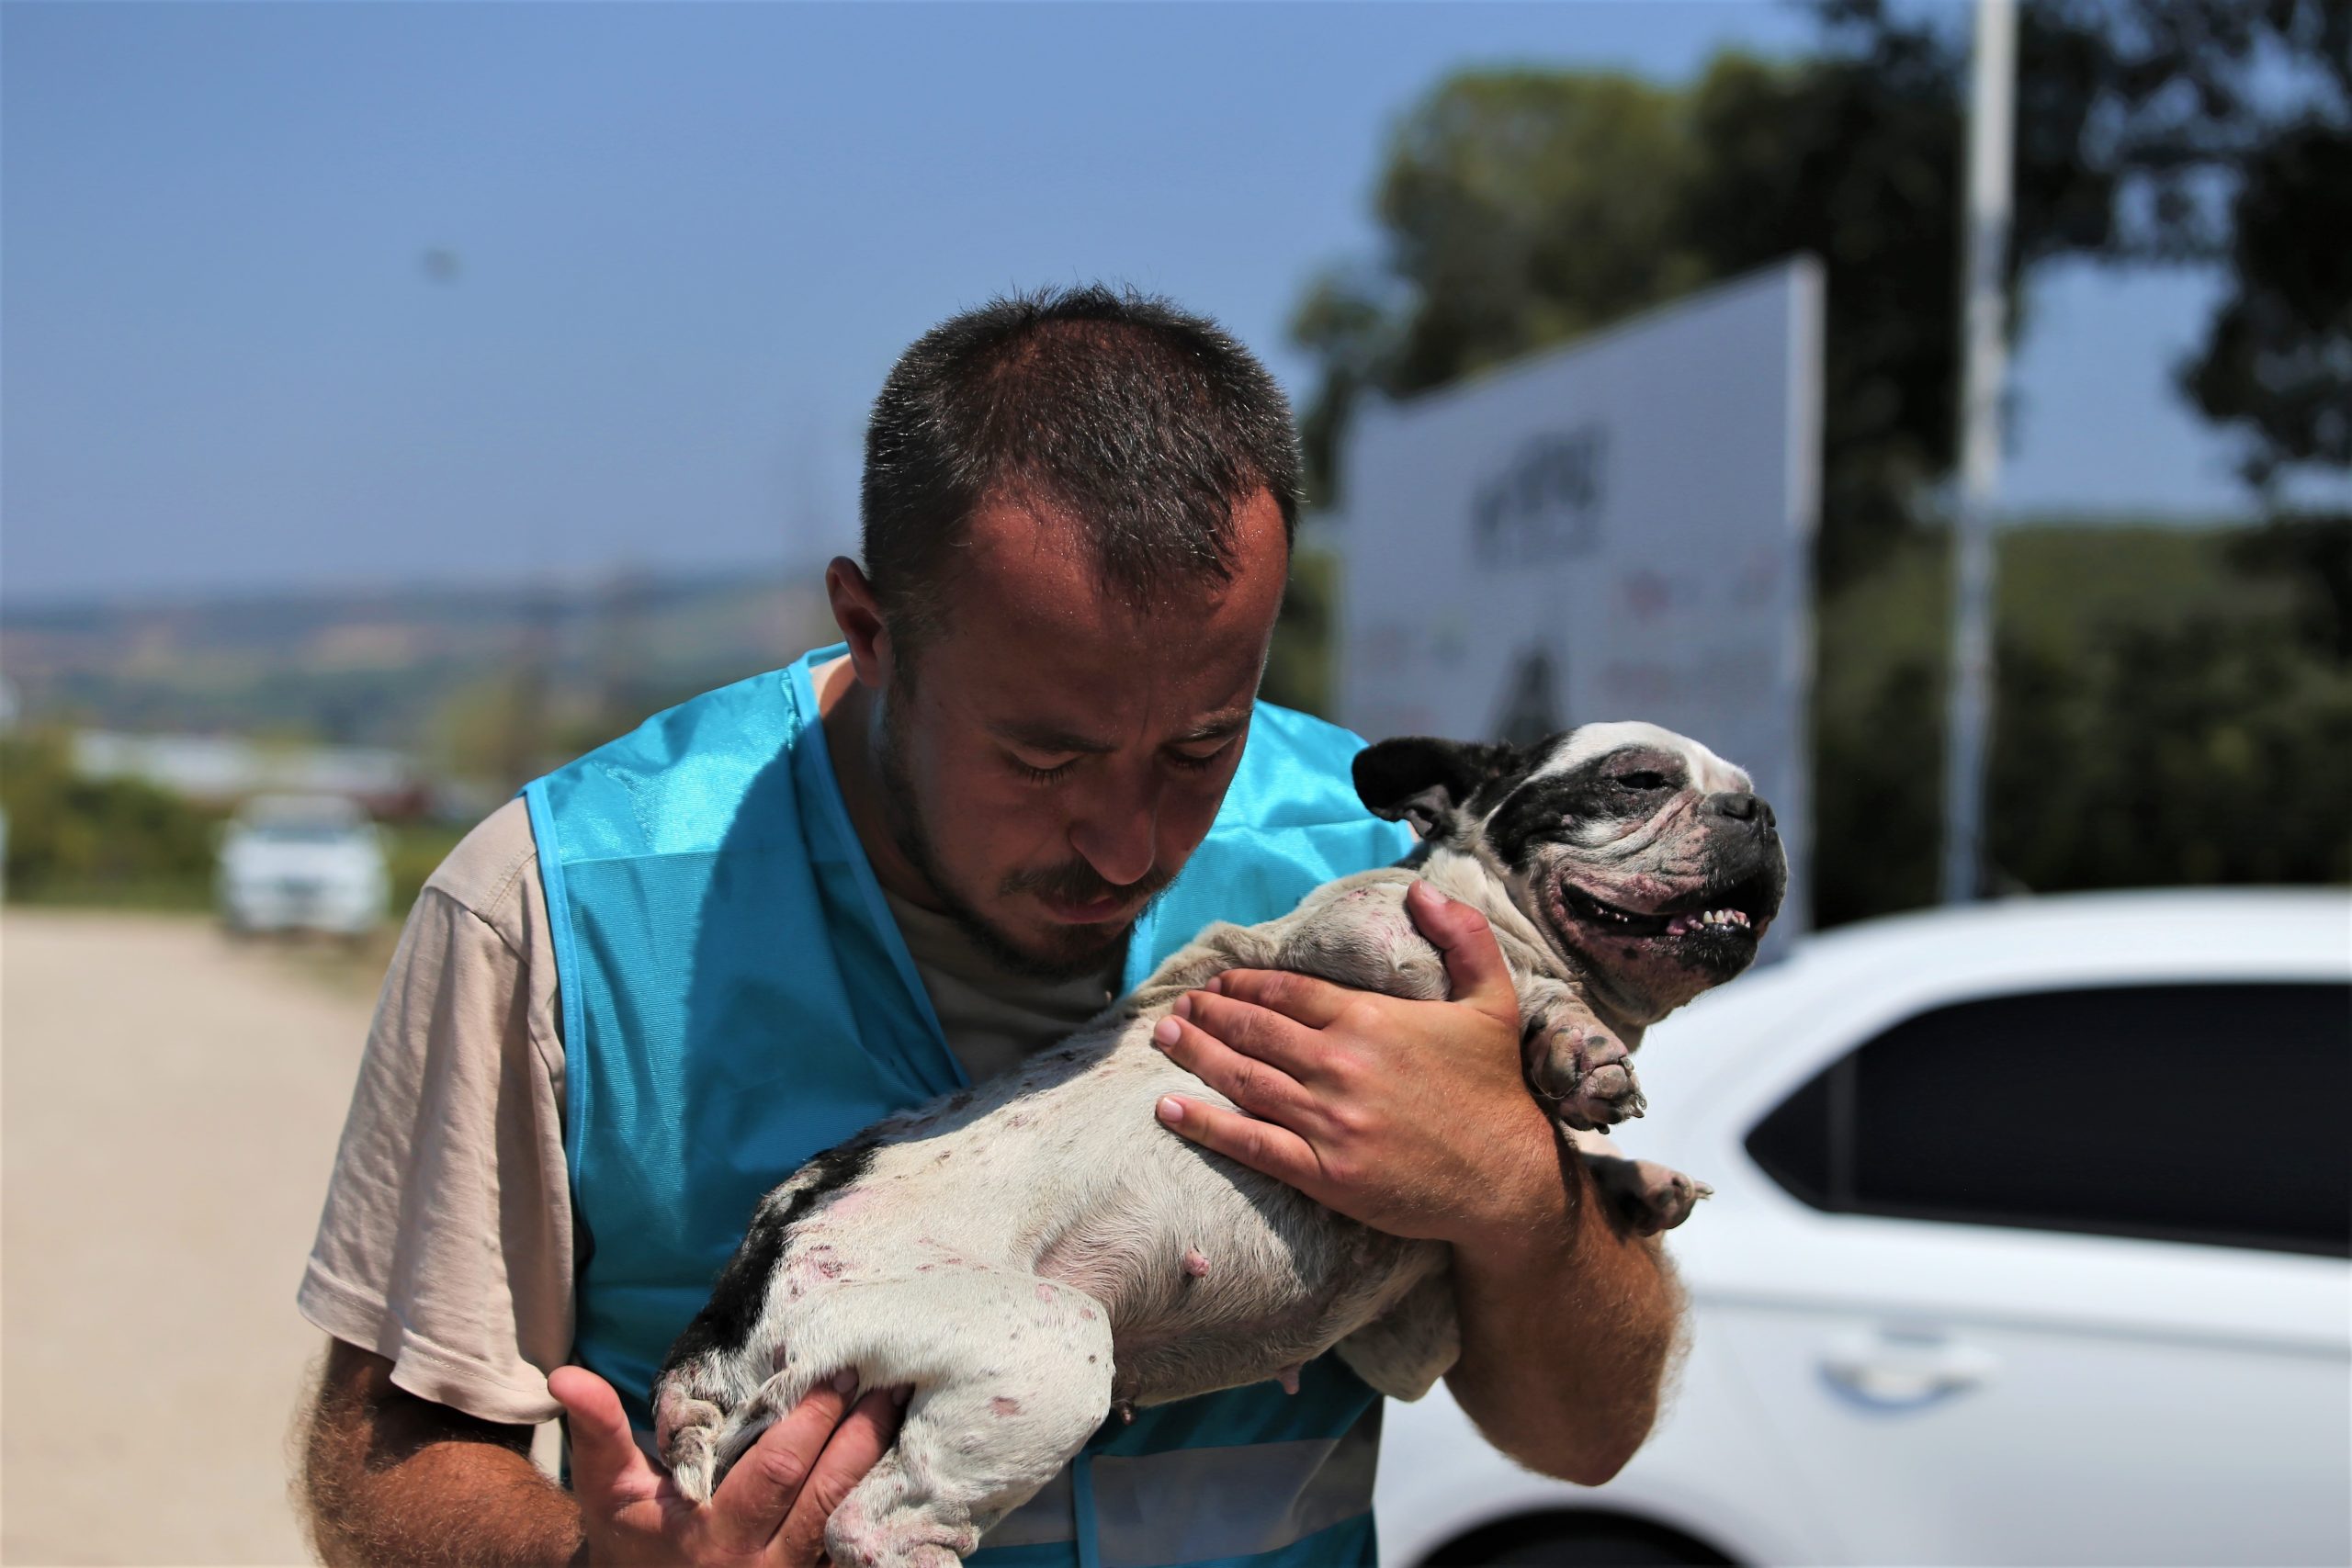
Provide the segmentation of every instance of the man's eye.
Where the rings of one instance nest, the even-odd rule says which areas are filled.
[[[1031,782],[1042,784],[1052,784],[1068,775],[1076,767],[1079,758],[1072,757],[1061,762],[1048,766],[1041,766],[1031,763],[1014,754],[1010,760],[1014,770]]]
[[[1197,755],[1179,751],[1169,753],[1171,765],[1184,772],[1204,773],[1212,769],[1229,749],[1229,743],[1204,755]]]
[[[1650,791],[1665,787],[1668,782],[1662,773],[1644,771],[1617,774],[1617,782],[1629,788],[1638,791]]]

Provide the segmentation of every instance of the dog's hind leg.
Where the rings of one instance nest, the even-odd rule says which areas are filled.
[[[866,1284],[844,1291],[842,1325],[875,1342],[859,1362],[870,1386],[911,1382],[913,1392],[893,1449],[860,1482],[831,1517],[826,1538],[830,1560],[840,1568],[948,1568],[976,1549],[984,1531],[1037,1492],[1096,1431],[1111,1407],[1113,1355],[1107,1310],[1069,1285],[1009,1271],[987,1270],[955,1280]]]

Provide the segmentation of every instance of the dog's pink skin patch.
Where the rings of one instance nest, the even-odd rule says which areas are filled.
[[[1004,1396],[994,1396],[990,1402],[990,1408],[997,1416],[1005,1416],[1018,1414],[1022,1407],[1016,1399]]]
[[[869,1206],[876,1195],[872,1188],[854,1185],[833,1197],[827,1204],[823,1212],[828,1220],[848,1217]]]
[[[1040,1281],[1035,1288],[1037,1299],[1044,1302],[1053,1302],[1056,1298],[1056,1293],[1052,1286]]]
[[[1288,1395],[1296,1395],[1300,1390],[1300,1380],[1301,1365],[1294,1365],[1281,1369],[1275,1376]]]
[[[1183,1257],[1183,1268],[1188,1275],[1196,1279],[1205,1277],[1209,1270],[1208,1258],[1196,1248],[1189,1248]]]

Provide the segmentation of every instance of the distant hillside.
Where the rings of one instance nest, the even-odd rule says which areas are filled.
[[[150,600],[9,609],[0,620],[0,666],[17,687],[26,725],[68,722],[130,731],[235,732],[438,750],[436,729],[494,690],[510,688],[560,731],[630,718],[697,689],[778,664],[832,634],[820,583],[812,579],[626,576],[585,586],[476,589],[407,587],[374,591]]]

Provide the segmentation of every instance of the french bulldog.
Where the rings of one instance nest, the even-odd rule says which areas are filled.
[[[1518,988],[1527,1082],[1564,1129],[1589,1132],[1643,1112],[1631,1057],[1648,1024],[1747,966],[1780,905],[1787,872],[1772,814],[1743,773],[1693,741],[1645,723],[1588,725],[1530,749],[1417,739],[1387,739],[1358,754],[1352,776],[1371,810],[1415,825],[1421,840],[1403,863],[1326,884],[1283,918],[1253,927],[1214,925],[1076,1036],[996,1079],[886,1120],[809,1162],[763,1200],[712,1297],[672,1348],[654,1388],[657,1450],[686,1497],[706,1500],[725,1469],[818,1382],[850,1369],[865,1387],[912,1385],[897,1443],[833,1514],[826,1540],[835,1564],[949,1565],[1060,1470],[1111,1413],[1279,1378],[1329,1348],[1381,1393],[1418,1399],[1458,1356],[1449,1247],[1374,1231],[1158,1126],[1154,1103],[1168,1091],[1220,1100],[1152,1045],[1152,1029],[1180,997],[1229,968],[1287,969],[1400,998],[1444,998],[1447,973],[1403,904],[1416,877],[1485,913]],[[1587,1154],[1600,1190],[1634,1229],[1651,1234],[1680,1223],[1705,1188],[1652,1163]]]

